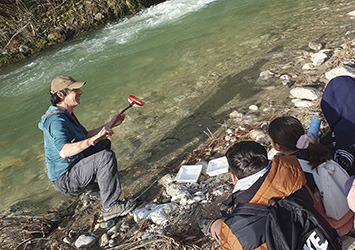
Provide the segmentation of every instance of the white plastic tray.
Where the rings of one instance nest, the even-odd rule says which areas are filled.
[[[181,166],[177,175],[175,179],[178,183],[197,182],[198,179],[201,173],[203,165],[184,165],[182,166]]]
[[[206,172],[209,176],[213,176],[225,173],[229,172],[228,171],[228,162],[226,157],[225,156],[223,157],[217,158],[210,161],[209,162],[207,166],[207,170]]]

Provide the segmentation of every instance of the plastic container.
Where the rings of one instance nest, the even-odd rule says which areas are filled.
[[[203,165],[184,165],[182,166],[181,166],[177,175],[175,179],[178,183],[182,183],[197,182],[202,170]]]
[[[308,133],[312,133],[314,136],[316,140],[318,138],[318,134],[321,123],[321,120],[314,118],[312,118],[308,132]]]
[[[207,169],[206,174],[208,174],[210,176],[214,176],[220,174],[227,173],[229,165],[228,164],[227,158],[225,156],[223,157],[217,158],[210,161],[209,162],[207,166]]]

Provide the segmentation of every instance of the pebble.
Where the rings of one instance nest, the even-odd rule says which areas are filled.
[[[115,224],[115,220],[113,219],[109,219],[111,220],[105,221],[100,223],[100,227],[104,229],[107,228],[111,227]]]
[[[111,235],[117,232],[118,232],[119,228],[118,225],[116,225],[114,226],[107,231],[108,234]]]
[[[302,68],[304,70],[310,70],[313,66],[313,64],[311,63],[307,63],[303,65]]]
[[[290,90],[290,94],[294,97],[301,99],[314,100],[318,99],[320,96],[320,94],[318,90],[314,88],[310,87],[297,87],[295,88]]]
[[[109,244],[109,237],[107,233],[104,233],[101,237],[99,243],[99,244],[101,248],[104,247]]]
[[[294,82],[290,81],[285,84],[285,88],[291,88],[293,86]]]
[[[235,136],[232,136],[230,140],[230,142],[234,143],[235,141],[236,143],[237,139]]]
[[[270,72],[272,71],[267,70],[266,71],[262,71],[259,76],[262,80],[266,81],[274,76],[274,73]]]
[[[65,237],[63,240],[63,242],[70,244],[74,241],[68,237]]]
[[[292,103],[294,103],[295,107],[302,108],[307,108],[313,105],[313,102],[308,100],[294,99],[293,98]]]
[[[346,66],[340,66],[333,69],[325,73],[325,75],[326,79],[330,80],[338,76],[345,75],[353,77],[355,77],[355,71],[351,67],[344,65]]]
[[[308,47],[315,51],[317,51],[321,50],[323,46],[322,45],[321,43],[313,42],[309,42],[308,46],[310,46]]]
[[[331,67],[333,64],[335,60],[335,56],[333,55],[332,57],[325,62],[325,64],[327,67]]]
[[[100,20],[104,19],[105,16],[101,13],[97,13],[94,17],[95,20],[98,21],[102,21]]]
[[[194,115],[194,111],[184,111],[183,113],[184,117],[192,117]]]
[[[258,110],[258,106],[256,105],[251,105],[250,104],[249,109],[254,111]]]
[[[251,139],[260,143],[264,143],[269,141],[269,138],[267,134],[261,129],[255,129],[251,131],[250,131],[248,135]]]
[[[226,131],[227,134],[232,134],[233,133],[232,129],[228,128]]]
[[[277,88],[274,86],[262,86],[261,89],[264,90],[269,91],[274,90]]]
[[[158,225],[165,224],[168,222],[168,216],[171,212],[175,210],[177,206],[177,204],[170,203],[167,203],[163,204],[150,204],[145,207],[140,209],[136,209],[134,213],[134,220],[138,223],[143,219],[149,219],[154,223]]]
[[[312,59],[312,65],[316,67],[321,65],[325,60],[327,57],[327,55],[323,53],[319,52],[320,53],[315,53]]]
[[[111,239],[113,239],[117,238],[120,234],[121,233],[118,232],[114,233],[111,237]]]
[[[120,229],[125,229],[125,230],[130,228],[130,226],[125,222],[124,221],[121,225]]]
[[[86,248],[91,246],[95,243],[97,239],[94,233],[87,233],[79,236],[79,237],[75,242],[75,246],[80,249],[81,248]]]
[[[175,96],[174,101],[179,102],[185,99],[186,99],[186,95],[181,95],[176,97]]]
[[[350,16],[355,17],[355,10],[353,11],[352,11],[346,14]]]
[[[286,85],[289,81],[290,83],[290,76],[286,74],[284,74],[280,76],[280,78],[282,82],[283,85]]]
[[[213,190],[213,195],[216,196],[220,196],[224,194],[225,192],[224,188],[223,187],[218,189],[214,191]]]
[[[250,113],[252,114],[247,114],[243,116],[243,119],[244,121],[249,120],[255,119],[259,117],[259,115],[255,113]]]
[[[263,130],[267,130],[268,126],[268,124],[269,123],[265,122],[261,124],[260,128]]]
[[[28,52],[29,48],[29,47],[25,45],[21,45],[19,48],[19,52],[21,53],[25,53],[24,54]]]
[[[229,116],[231,119],[241,118],[243,115],[237,111],[234,111],[230,113]]]

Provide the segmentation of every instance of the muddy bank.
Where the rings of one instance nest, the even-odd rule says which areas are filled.
[[[165,0],[137,0],[115,1],[96,0],[90,1],[74,1],[52,0],[23,0],[17,1],[8,0],[0,2],[0,68],[13,63],[17,62],[34,55],[48,48],[81,35],[108,23],[133,15],[143,9],[164,1]]]

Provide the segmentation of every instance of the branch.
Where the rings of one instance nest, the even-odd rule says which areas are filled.
[[[15,36],[16,36],[30,24],[31,23],[27,23],[26,25],[22,27],[13,35],[5,46],[2,50],[4,50],[8,47]]]

